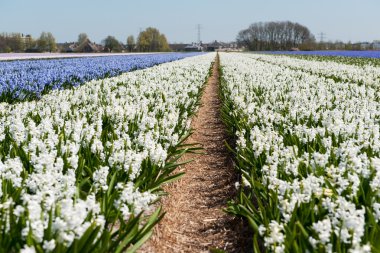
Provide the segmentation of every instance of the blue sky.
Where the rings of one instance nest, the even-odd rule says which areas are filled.
[[[0,32],[13,32],[28,33],[37,38],[43,30],[52,32],[58,42],[75,41],[81,32],[86,32],[93,41],[99,42],[108,35],[112,35],[124,43],[128,35],[138,36],[139,30],[151,26],[156,27],[167,36],[169,42],[182,42],[187,43],[197,40],[196,24],[202,24],[201,37],[202,41],[209,42],[213,40],[230,41],[235,40],[238,31],[247,27],[252,23],[262,21],[283,21],[287,20],[300,23],[308,27],[317,38],[320,32],[325,32],[327,40],[360,41],[371,41],[380,38],[380,0],[287,0],[190,0],[186,1],[176,0],[145,0],[141,1],[119,0],[102,1],[98,0],[67,0],[63,1],[49,0],[0,0]]]

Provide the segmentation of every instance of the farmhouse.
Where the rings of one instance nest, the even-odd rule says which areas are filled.
[[[99,45],[90,41],[89,39],[86,39],[84,42],[79,45],[78,43],[74,42],[70,43],[66,43],[58,44],[59,47],[61,52],[68,52],[68,53],[72,52],[89,53],[102,52],[104,49],[105,48],[101,45]]]
[[[78,52],[83,52],[90,53],[102,51],[102,48],[98,47],[101,46],[94,43],[93,43],[88,39],[85,40],[85,41],[75,48],[75,51]]]

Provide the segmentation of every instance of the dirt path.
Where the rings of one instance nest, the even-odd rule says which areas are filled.
[[[236,194],[234,184],[238,179],[232,165],[232,160],[223,142],[228,138],[226,130],[220,118],[220,101],[218,95],[218,59],[213,69],[213,74],[210,78],[206,87],[201,101],[202,105],[192,123],[194,133],[186,142],[191,143],[199,143],[204,149],[205,155],[186,155],[185,160],[193,158],[196,160],[178,169],[186,172],[181,180],[165,188],[169,195],[162,200],[163,208],[167,213],[155,230],[154,235],[150,241],[140,252],[154,252],[158,253],[169,252],[207,252],[214,247],[231,252],[248,252],[249,244],[247,239],[249,235],[243,227],[242,221],[225,213],[221,210],[226,207],[226,202]]]

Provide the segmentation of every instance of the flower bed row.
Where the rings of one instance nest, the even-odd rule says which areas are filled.
[[[91,252],[133,252],[150,236],[153,226],[163,217],[159,208],[153,211],[151,207],[162,192],[159,186],[180,176],[172,173],[178,164],[179,157],[193,148],[182,143],[189,134],[190,118],[198,106],[200,93],[215,55],[207,54],[160,65],[149,69],[136,71],[111,78],[89,82],[78,87],[62,90],[54,90],[37,101],[20,102],[16,104],[0,103],[0,249],[5,252]]]
[[[308,60],[294,57],[286,56],[274,56],[270,55],[250,54],[253,59],[259,59],[266,62],[279,65],[283,67],[287,67],[296,70],[300,70],[310,72],[311,74],[323,76],[327,77],[339,82],[353,82],[358,84],[371,85],[377,86],[380,82],[380,69],[378,66],[374,66],[370,64],[357,65],[340,63],[339,61],[326,61]]]
[[[124,55],[62,59],[9,61],[0,62],[0,102],[22,101],[26,99],[32,99],[37,98],[53,89],[62,89],[66,87],[77,86],[91,80],[116,76],[128,71],[147,68],[155,65],[180,59],[192,56],[199,55],[199,53],[167,53],[165,54]]]
[[[221,57],[223,116],[224,121],[236,139],[235,155],[237,168],[242,172],[242,186],[237,200],[229,204],[228,212],[246,217],[254,232],[254,251],[287,252],[376,252],[380,250],[380,133],[379,129],[380,109],[378,86],[358,84],[360,77],[347,82],[340,82],[302,69],[313,70],[314,62],[287,58],[283,57],[240,54],[229,54],[221,53]],[[324,62],[323,67],[338,75],[343,69],[334,63]],[[355,76],[356,72],[344,67],[344,76]],[[299,64],[300,68],[292,69],[288,65]]]
[[[324,57],[324,56],[328,57],[357,58],[378,59],[380,58],[380,52],[377,50],[361,50],[357,51],[351,50],[319,50],[321,51],[315,50],[317,51],[273,51],[269,53],[274,54],[279,54],[283,55],[283,54],[299,56],[304,56],[302,55],[311,56],[320,56]]]
[[[332,62],[337,62],[343,64],[361,66],[370,66],[379,67],[380,65],[380,58],[370,58],[354,57],[334,56],[328,56],[308,55],[291,55],[292,58],[296,58],[301,59],[314,61],[325,62],[325,61]]]

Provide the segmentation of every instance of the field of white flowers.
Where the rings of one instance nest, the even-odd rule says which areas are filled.
[[[196,151],[195,146],[184,142],[191,133],[191,118],[198,109],[204,85],[210,74],[216,54],[210,53],[127,73],[111,78],[90,81],[76,86],[66,86],[27,100],[23,99],[0,103],[0,252],[134,252],[151,236],[153,227],[162,219],[164,213],[157,202],[163,194],[162,184],[178,179],[182,174],[174,170],[183,162],[179,159],[186,153]],[[363,59],[348,60],[343,58],[303,57],[240,53],[220,53],[220,97],[222,101],[221,116],[235,142],[229,147],[233,154],[236,166],[241,174],[241,181],[236,183],[239,193],[235,199],[231,200],[226,211],[245,218],[253,230],[253,251],[261,252],[380,252],[380,65],[376,62]]]
[[[223,100],[222,116],[231,134],[235,136],[237,146],[232,148],[235,156],[236,165],[243,175],[238,198],[230,203],[228,212],[245,217],[255,232],[253,246],[255,251],[284,252],[380,252],[380,134],[379,130],[380,116],[380,68],[372,65],[351,65],[330,61],[318,61],[299,59],[291,57],[253,54],[235,54],[221,53],[221,96]]]
[[[10,104],[0,103],[0,252],[125,252],[134,252],[151,235],[153,226],[162,218],[162,211],[151,207],[162,193],[160,186],[181,176],[172,172],[179,164],[178,159],[193,148],[182,143],[190,133],[190,118],[197,109],[202,88],[209,75],[209,71],[216,54],[206,54],[156,66],[145,70],[140,70],[107,79],[91,81],[75,88],[51,91],[38,100]]]

